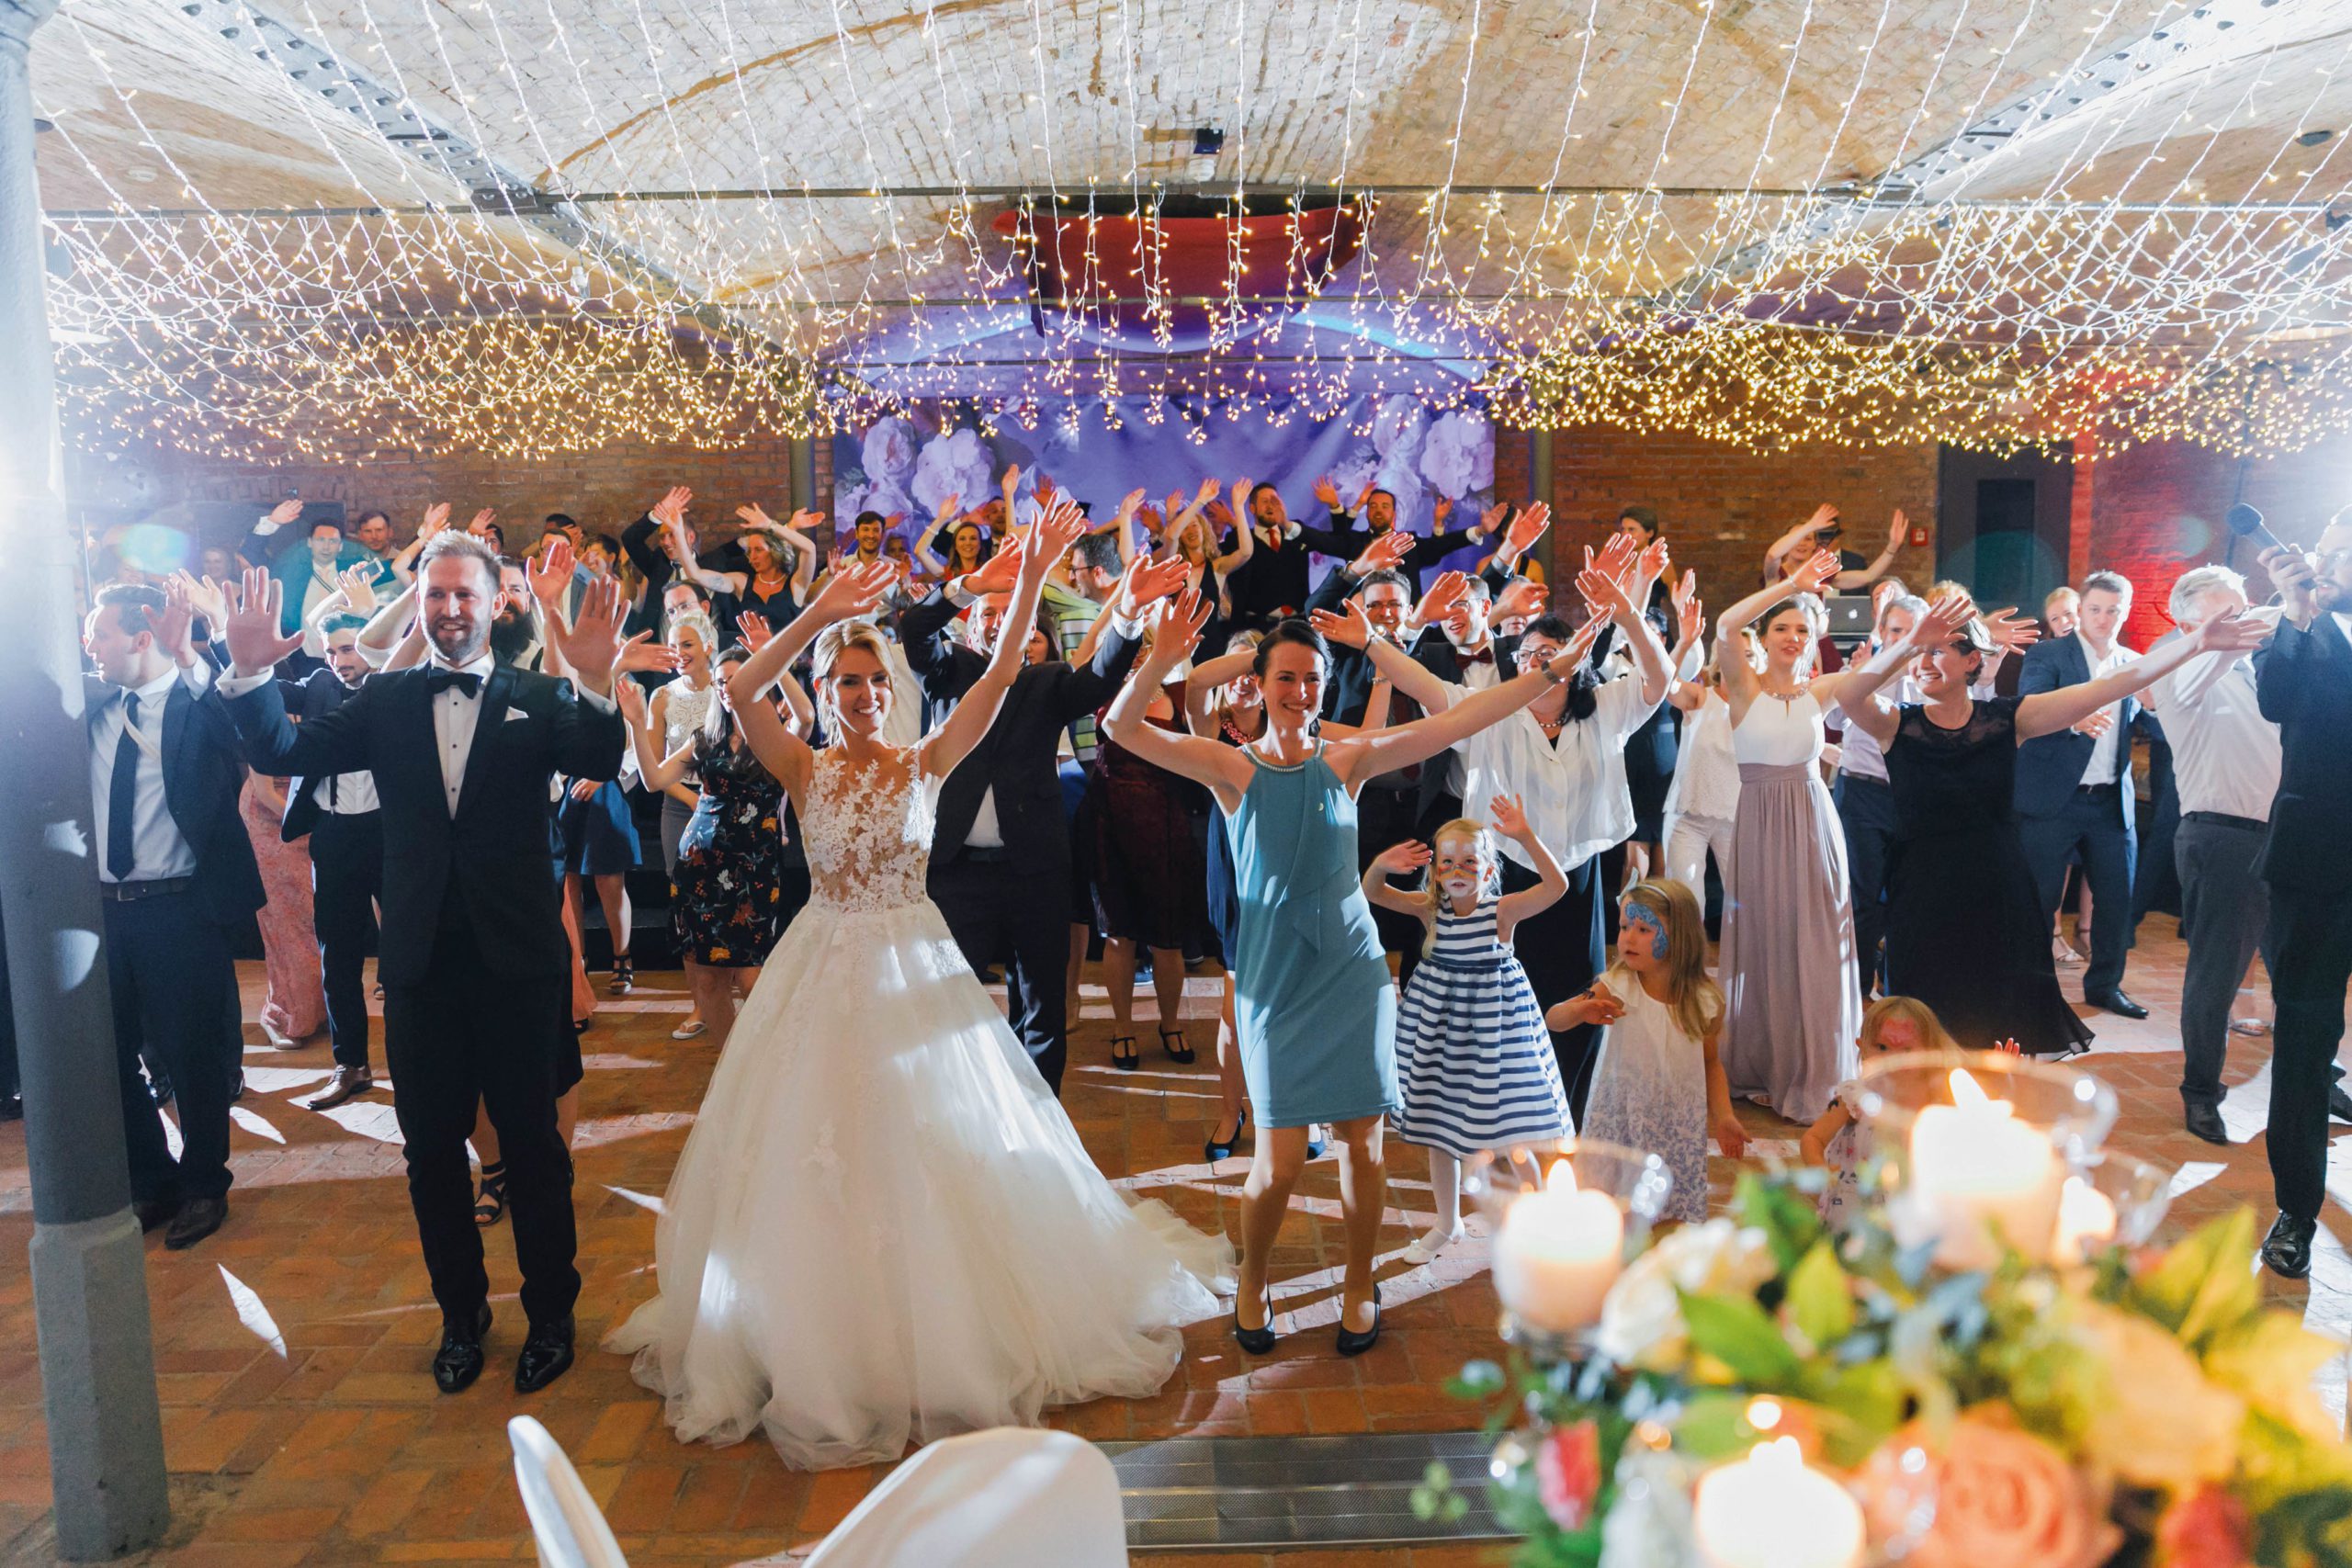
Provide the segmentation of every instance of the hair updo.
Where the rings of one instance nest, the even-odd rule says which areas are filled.
[[[839,734],[839,713],[831,699],[828,682],[842,655],[853,648],[866,650],[887,671],[889,668],[888,643],[873,623],[854,618],[834,623],[819,635],[811,653],[812,676],[817,685],[816,700],[828,734]]]
[[[1292,645],[1306,648],[1317,657],[1320,672],[1328,672],[1331,663],[1329,647],[1326,639],[1306,620],[1292,618],[1280,621],[1268,631],[1255,650],[1252,671],[1262,681],[1266,675],[1273,651],[1279,647]]]

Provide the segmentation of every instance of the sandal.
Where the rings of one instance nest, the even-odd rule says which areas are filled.
[[[1172,1061],[1183,1065],[1191,1065],[1196,1061],[1196,1053],[1190,1044],[1182,1027],[1171,1029],[1162,1027],[1159,1031],[1163,1049]],[[1179,1043],[1173,1046],[1170,1045],[1169,1042],[1171,1037]]]
[[[503,1213],[506,1199],[506,1171],[503,1161],[483,1165],[481,1174],[480,1193],[473,1212],[474,1221],[479,1227],[487,1228],[498,1224]]]
[[[691,1040],[704,1033],[707,1027],[707,1021],[697,1018],[691,1018],[671,1032],[670,1037],[676,1041]]]
[[[614,957],[612,977],[608,984],[608,994],[624,997],[633,990],[635,978],[632,956],[624,953]]]
[[[1115,1035],[1111,1038],[1112,1066],[1122,1071],[1136,1071],[1140,1066],[1140,1056],[1135,1035]],[[1123,1041],[1127,1048],[1124,1055],[1120,1048]]]

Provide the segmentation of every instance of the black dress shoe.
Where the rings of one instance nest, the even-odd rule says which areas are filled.
[[[360,1094],[373,1090],[376,1086],[369,1067],[364,1065],[356,1066],[339,1065],[334,1069],[330,1084],[318,1094],[301,1102],[303,1109],[314,1111],[322,1111],[338,1107]]]
[[[569,1315],[552,1324],[532,1325],[517,1360],[514,1383],[517,1393],[531,1393],[545,1388],[571,1368],[574,1359],[574,1323]]]
[[[1344,1308],[1337,1340],[1338,1353],[1343,1357],[1354,1357],[1368,1351],[1379,1339],[1382,1327],[1380,1290],[1376,1282],[1373,1294],[1374,1318],[1371,1329],[1359,1333],[1346,1328]]]
[[[139,1224],[142,1234],[149,1233],[168,1223],[177,1215],[181,1207],[180,1200],[174,1198],[134,1202],[133,1213]]]
[[[2227,1146],[2231,1141],[2216,1105],[2199,1101],[2185,1101],[2185,1127],[2191,1134],[2208,1143]]]
[[[2352,1095],[2348,1095],[2341,1084],[2331,1085],[2328,1097],[2329,1118],[2335,1121],[2352,1122]]]
[[[443,1393],[458,1393],[473,1384],[482,1371],[485,1360],[482,1340],[492,1323],[492,1310],[486,1301],[479,1309],[476,1320],[470,1329],[446,1322],[441,1345],[433,1360],[432,1371],[435,1384]]]
[[[2113,990],[2098,995],[2086,994],[2085,1000],[2089,1005],[2118,1015],[2132,1019],[2146,1019],[2150,1010],[2119,987]]]
[[[2311,1265],[2311,1250],[2316,1229],[2316,1221],[2280,1213],[2260,1248],[2261,1262],[2273,1272],[2288,1279],[2301,1279],[2308,1276]]]
[[[1248,1109],[1246,1103],[1241,1113],[1237,1119],[1232,1135],[1222,1140],[1212,1137],[1204,1142],[1204,1155],[1211,1164],[1232,1157],[1242,1133],[1248,1122]]]
[[[191,1247],[217,1231],[227,1218],[228,1207],[224,1198],[189,1198],[182,1202],[166,1233],[165,1243],[167,1249],[182,1250]]]

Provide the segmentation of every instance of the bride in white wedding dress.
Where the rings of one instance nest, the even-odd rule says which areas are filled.
[[[1043,1406],[1155,1392],[1177,1368],[1181,1325],[1215,1314],[1232,1286],[1230,1245],[1190,1229],[1160,1202],[1129,1202],[1102,1176],[925,893],[937,785],[986,732],[1018,670],[1046,571],[1086,526],[1072,506],[1034,526],[988,672],[930,737],[903,750],[881,739],[894,694],[878,633],[856,620],[894,581],[891,566],[839,569],[804,613],[739,670],[727,689],[749,745],[788,790],[801,824],[814,897],[778,942],[735,1023],[666,1196],[656,1245],[660,1292],[607,1338],[607,1348],[635,1353],[634,1375],[663,1397],[679,1438],[731,1442],[762,1427],[790,1466],[814,1469],[899,1459],[909,1444],[1001,1425],[1035,1425]],[[813,637],[816,679],[832,744],[812,750],[759,698]]]

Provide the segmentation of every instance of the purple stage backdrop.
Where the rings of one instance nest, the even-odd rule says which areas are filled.
[[[1198,405],[1182,400],[1117,404],[1118,429],[1105,429],[1099,405],[1081,406],[1075,420],[1045,419],[1034,432],[1008,423],[983,437],[967,412],[945,405],[877,422],[862,432],[834,438],[834,516],[844,531],[861,510],[904,514],[910,541],[950,493],[967,511],[997,492],[1007,466],[1020,464],[1024,496],[1041,467],[1059,489],[1091,504],[1094,516],[1106,518],[1127,491],[1140,485],[1156,507],[1173,491],[1191,492],[1204,477],[1216,476],[1226,488],[1242,477],[1278,485],[1293,518],[1320,525],[1325,513],[1312,492],[1317,478],[1329,474],[1346,504],[1371,480],[1396,495],[1399,520],[1418,533],[1430,533],[1436,499],[1450,496],[1456,503],[1448,526],[1466,527],[1490,502],[1495,490],[1493,431],[1482,414],[1456,412],[1432,417],[1417,399],[1394,395],[1380,402],[1367,397],[1330,422],[1204,419]]]

